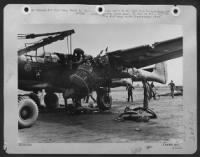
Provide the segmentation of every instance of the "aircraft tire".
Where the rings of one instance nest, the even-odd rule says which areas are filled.
[[[46,107],[50,110],[56,109],[58,107],[58,103],[59,101],[58,96],[54,93],[47,93],[44,98],[44,100]]]
[[[37,119],[39,114],[37,105],[33,100],[26,96],[21,96],[20,98],[19,96],[18,103],[18,125],[19,129],[31,127],[35,122]]]
[[[112,105],[112,97],[110,96],[103,96],[101,97],[97,97],[97,104],[100,110],[104,110],[102,111],[110,109]]]
[[[34,93],[30,93],[28,96],[33,100],[34,100],[38,107],[41,105],[40,102],[40,100],[38,96],[36,96],[38,95]]]

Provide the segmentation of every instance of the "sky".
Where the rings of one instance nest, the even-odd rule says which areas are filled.
[[[96,56],[101,50],[105,50],[106,47],[108,47],[108,52],[120,49],[125,49],[143,45],[152,44],[155,42],[158,42],[182,36],[182,27],[178,25],[165,25],[151,24],[153,25],[148,24],[144,25],[128,24],[89,24],[91,25],[83,24],[67,24],[63,25],[24,25],[20,26],[18,33],[22,34],[31,33],[46,33],[51,32],[62,31],[71,29],[75,29],[75,34],[72,35],[72,50],[75,48],[80,48],[84,50],[86,54],[91,54],[89,55]],[[182,85],[183,79],[183,59],[181,56],[180,58],[174,59],[167,61],[168,73],[168,84],[172,79],[176,85]],[[59,41],[45,47],[46,52],[56,52],[67,53],[67,40],[63,41]],[[31,42],[35,40],[19,40],[19,48],[24,48],[24,42]],[[35,42],[36,41],[41,38],[36,38]]]

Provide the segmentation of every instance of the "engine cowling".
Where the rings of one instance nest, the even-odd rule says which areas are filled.
[[[91,89],[95,89],[98,85],[98,81],[99,82],[97,77],[98,77],[94,70],[92,66],[87,64],[84,64],[80,65],[75,73],[70,76],[71,83],[72,83],[76,93],[77,98],[78,97],[83,97],[89,94],[91,90]]]

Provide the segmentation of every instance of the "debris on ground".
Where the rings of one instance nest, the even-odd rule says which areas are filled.
[[[120,114],[117,118],[113,119],[117,121],[132,120],[138,122],[147,122],[152,118],[157,118],[156,114],[151,110],[150,109],[146,109],[141,107],[134,108],[126,107],[124,111],[124,113]]]

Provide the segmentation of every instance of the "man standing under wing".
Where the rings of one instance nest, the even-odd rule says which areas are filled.
[[[171,81],[168,85],[170,86],[171,94],[172,98],[174,98],[174,95],[175,85],[172,79]]]
[[[128,96],[128,103],[131,98],[131,102],[133,102],[133,95],[132,91],[134,88],[132,85],[128,84],[127,83]]]

